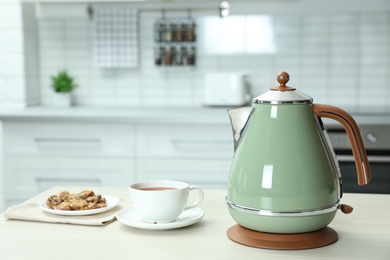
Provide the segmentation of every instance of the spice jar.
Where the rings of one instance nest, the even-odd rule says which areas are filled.
[[[155,46],[154,50],[155,64],[157,65],[161,65],[163,61],[162,58],[163,60],[163,56],[164,52],[163,49],[160,48],[160,46]]]
[[[194,22],[190,23],[188,23],[186,27],[186,41],[192,42],[195,41],[196,35],[195,37],[195,32],[196,26]]]
[[[163,25],[160,21],[156,21],[154,25],[154,40],[157,42],[162,42],[163,37],[162,33],[163,35]]]
[[[172,63],[173,58],[173,54],[170,46],[168,44],[165,48],[165,64],[167,65],[171,65]]]
[[[190,65],[195,65],[195,47],[189,46],[187,48],[186,55],[187,59],[185,60],[187,60],[187,64]]]
[[[170,23],[166,23],[165,28],[164,35],[165,36],[164,39],[166,42],[171,42],[173,38],[173,31],[172,24]]]
[[[182,24],[178,23],[177,25],[176,23],[175,30],[175,34],[174,32],[175,37],[175,41],[179,42],[183,41],[183,28]]]
[[[177,65],[182,65],[183,63],[183,54],[182,49],[180,45],[177,45],[176,48],[174,58],[176,66]]]

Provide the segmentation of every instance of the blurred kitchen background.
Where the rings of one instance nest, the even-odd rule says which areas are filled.
[[[315,102],[338,106],[357,116],[358,123],[390,126],[390,1],[386,0],[234,0],[228,1],[229,7],[221,6],[222,1],[156,0],[135,1],[127,0],[1,0],[0,6],[0,143],[2,148],[0,152],[0,210],[26,199],[54,185],[123,186],[135,181],[155,178],[178,179],[202,186],[225,188],[233,151],[232,134],[225,108],[245,104],[253,97],[277,85],[276,76],[279,71],[286,71],[291,75],[289,84],[312,97]],[[75,80],[78,86],[73,93],[73,106],[59,108],[55,103],[55,94],[51,86],[51,76],[65,69]],[[364,132],[366,144],[388,155],[390,144],[388,128],[380,127],[378,131],[369,128]],[[184,32],[182,38],[192,30],[193,37],[178,40],[167,34],[168,29]],[[389,157],[380,163],[380,172],[389,172]],[[348,142],[336,130],[335,139],[348,146]],[[375,177],[388,193],[388,181]],[[350,164],[352,182],[356,183],[354,165]],[[382,144],[379,149],[374,144]]]
[[[0,4],[0,102],[0,107],[20,107],[42,105],[50,105],[53,93],[50,87],[50,76],[65,68],[76,80],[79,86],[74,93],[76,106],[113,106],[117,107],[172,106],[183,106],[198,107],[203,105],[205,74],[217,72],[243,72],[249,75],[252,93],[256,95],[275,85],[275,75],[283,69],[291,74],[290,84],[314,97],[316,101],[350,108],[359,111],[366,108],[384,112],[390,112],[390,4],[387,0],[366,1],[362,0],[320,1],[296,0],[230,1],[230,15],[224,18],[219,17],[219,6],[222,1],[159,1],[155,0],[137,1],[94,1],[2,0]],[[134,42],[136,50],[136,66],[124,68],[117,67],[105,68],[96,64],[96,13],[100,10],[111,10],[116,8],[136,11],[136,26]],[[155,21],[164,17],[172,21],[194,19],[196,23],[196,66],[156,66],[154,54],[155,43],[154,36]],[[88,15],[88,6],[92,7],[94,14]]]

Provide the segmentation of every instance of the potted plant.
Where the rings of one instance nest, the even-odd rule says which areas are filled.
[[[51,85],[55,93],[54,104],[57,106],[70,106],[72,103],[72,92],[77,86],[77,85],[72,77],[68,74],[66,70],[61,70],[63,71],[59,71],[57,75],[51,77],[52,84]]]

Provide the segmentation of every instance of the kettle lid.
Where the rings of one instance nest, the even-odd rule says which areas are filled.
[[[274,87],[253,99],[253,103],[268,104],[310,104],[314,101],[311,97],[295,89],[296,88],[289,87],[285,84],[289,81],[289,74],[286,72],[280,72],[277,76],[277,80],[280,84],[278,87]]]

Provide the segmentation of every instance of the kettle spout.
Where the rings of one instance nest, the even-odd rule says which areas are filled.
[[[255,108],[251,107],[240,107],[242,108],[238,108],[230,109],[229,108],[228,113],[230,120],[233,133],[234,147],[235,151],[237,147],[242,134],[249,119]]]

